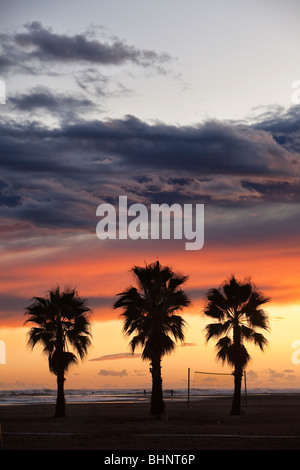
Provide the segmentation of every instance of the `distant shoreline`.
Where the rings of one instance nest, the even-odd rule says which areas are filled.
[[[131,389],[65,389],[65,395],[66,403],[70,404],[75,403],[89,404],[96,403],[138,403],[149,402],[151,398],[151,390]],[[53,404],[56,400],[56,389],[43,389],[0,390],[0,406],[4,405],[35,404]],[[233,387],[229,388],[220,388],[207,389],[201,388],[192,388],[190,391],[190,402],[212,398],[223,397],[231,397],[233,394]],[[287,388],[283,389],[251,388],[247,390],[247,397],[251,396],[270,395],[274,396],[279,395],[300,395],[300,388],[296,389]],[[171,401],[177,401],[188,402],[188,393],[187,389],[180,389],[167,389],[163,391],[164,399],[166,402]],[[245,400],[245,390],[242,390],[242,399]]]

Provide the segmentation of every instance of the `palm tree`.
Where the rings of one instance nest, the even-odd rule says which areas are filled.
[[[164,411],[165,407],[163,399],[161,369],[161,361],[163,356],[173,351],[177,340],[183,341],[185,321],[175,313],[190,305],[190,300],[181,288],[188,277],[175,273],[168,267],[162,267],[158,261],[144,267],[135,266],[132,270],[139,288],[131,286],[123,292],[118,294],[119,298],[114,304],[114,308],[124,308],[121,316],[123,320],[123,332],[128,336],[135,334],[129,343],[133,353],[138,345],[143,346],[142,359],[150,360],[150,370],[152,377],[151,414],[158,418]]]
[[[57,377],[57,396],[55,417],[61,417],[65,416],[65,405],[64,390],[65,374],[71,365],[78,362],[76,355],[77,353],[82,360],[87,353],[87,350],[91,343],[90,323],[88,317],[91,312],[85,300],[79,297],[76,289],[67,289],[62,292],[59,287],[50,290],[47,297],[33,297],[34,302],[26,308],[25,314],[30,317],[24,322],[36,324],[28,331],[28,345],[33,349],[38,342],[44,346],[43,352],[48,356],[50,372],[54,373]],[[69,346],[73,349],[75,354],[69,351]]]
[[[212,338],[220,338],[216,344],[217,356],[223,363],[226,362],[230,365],[234,366],[234,393],[231,412],[232,415],[240,415],[241,383],[244,369],[250,359],[247,349],[244,345],[244,341],[251,341],[263,350],[268,343],[267,339],[260,333],[256,331],[257,328],[268,331],[268,318],[266,312],[260,307],[270,300],[261,293],[256,288],[251,282],[247,281],[239,282],[233,275],[229,280],[224,282],[220,287],[209,290],[206,296],[207,302],[204,311],[205,315],[214,319],[214,322],[206,326],[206,340],[208,341]]]

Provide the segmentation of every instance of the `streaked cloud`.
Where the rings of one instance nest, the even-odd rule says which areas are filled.
[[[102,356],[95,358],[89,360],[92,361],[101,361],[114,360],[127,359],[131,359],[140,358],[141,356],[141,354],[133,353],[135,354],[129,353],[119,353],[115,354],[111,354]]]
[[[98,373],[98,375],[105,376],[110,376],[121,377],[129,375],[125,369],[121,371],[117,371],[108,369],[101,369]]]

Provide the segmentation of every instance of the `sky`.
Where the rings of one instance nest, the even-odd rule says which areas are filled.
[[[300,250],[299,246],[300,212],[300,100],[299,25],[300,3],[294,0],[212,1],[193,0],[127,1],[7,1],[0,0],[0,77],[6,88],[5,102],[0,104],[0,260],[0,339],[6,346],[6,364],[0,364],[0,388],[55,388],[55,378],[48,370],[47,361],[37,346],[33,352],[26,347],[28,326],[24,326],[24,312],[34,296],[43,296],[55,285],[75,287],[92,309],[92,346],[85,361],[68,373],[66,388],[151,388],[149,364],[141,360],[140,351],[129,357],[128,338],[123,337],[120,313],[112,308],[116,295],[134,282],[130,271],[133,266],[157,261],[189,276],[185,289],[193,303],[181,313],[187,323],[185,342],[177,346],[173,354],[163,359],[163,387],[182,388],[187,387],[187,369],[191,369],[193,383],[196,370],[215,372],[230,371],[215,360],[214,344],[206,344],[203,331],[207,322],[202,313],[205,293],[233,274],[240,279],[248,278],[272,300],[265,306],[270,318],[269,346],[264,353],[249,345],[251,361],[247,369],[248,387],[300,388],[300,365],[293,358],[297,352],[294,342],[300,339]],[[119,196],[127,196],[129,204],[204,204],[204,247],[199,250],[187,251],[182,240],[99,240],[96,234],[98,204],[108,203],[117,207]],[[197,377],[197,385],[216,386],[221,384],[217,376]]]

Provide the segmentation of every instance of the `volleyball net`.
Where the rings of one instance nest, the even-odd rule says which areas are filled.
[[[234,372],[229,372],[197,371],[192,371],[188,368],[188,404],[192,396],[196,396],[202,393],[210,395],[223,391],[229,393],[234,390]],[[243,373],[242,384],[242,394],[245,398],[247,404],[247,389],[246,372],[244,369]]]
[[[193,377],[191,377],[191,387],[196,388],[209,388],[207,389],[216,388],[232,388],[233,384],[233,372],[224,373],[220,372],[197,371],[193,371]]]

